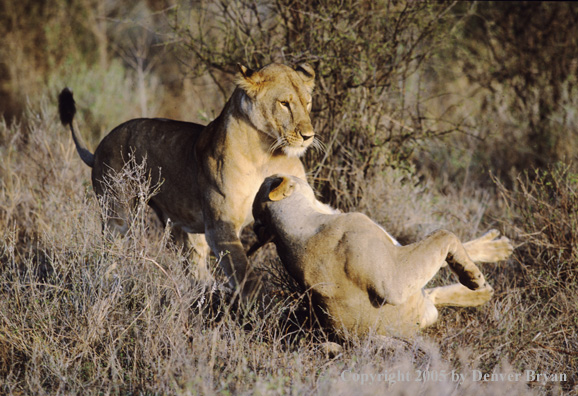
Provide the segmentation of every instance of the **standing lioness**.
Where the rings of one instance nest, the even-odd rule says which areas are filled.
[[[313,305],[323,322],[339,332],[359,334],[373,330],[380,334],[406,336],[410,335],[418,329],[433,324],[438,318],[437,305],[476,306],[489,301],[493,291],[473,261],[496,261],[506,259],[513,250],[508,238],[495,239],[499,232],[491,231],[482,237],[463,245],[454,234],[440,229],[422,241],[401,247],[378,225],[361,213],[334,214],[319,206],[310,185],[300,179],[287,175],[267,177],[256,196],[253,207],[256,234],[265,242],[272,237],[283,265],[298,283],[311,294]],[[430,289],[423,289],[446,261],[461,282],[449,286]]]
[[[252,200],[266,176],[281,172],[306,180],[304,169],[299,157],[316,141],[309,115],[314,84],[314,71],[309,65],[303,64],[294,69],[281,64],[271,64],[255,72],[240,65],[236,88],[220,115],[206,127],[197,124],[163,119],[135,119],[119,125],[104,138],[93,154],[80,144],[72,126],[75,109],[71,92],[65,88],[58,99],[62,123],[70,125],[73,138],[82,160],[92,168],[92,181],[96,195],[102,196],[106,191],[105,175],[112,170],[118,172],[132,154],[138,160],[144,157],[153,182],[162,181],[160,191],[148,202],[165,225],[169,220],[173,226],[189,233],[204,233],[208,243],[215,255],[227,253],[220,262],[232,288],[242,286],[242,295],[250,295],[257,285],[255,274],[251,272],[244,249],[239,239],[240,231],[253,220],[251,210]],[[126,220],[112,217],[109,226],[125,232]],[[112,215],[119,216],[115,211],[111,210]]]

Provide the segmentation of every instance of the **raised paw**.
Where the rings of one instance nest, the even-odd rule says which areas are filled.
[[[512,253],[514,248],[513,247],[510,240],[504,236],[498,239],[496,239],[499,235],[499,231],[495,230],[491,230],[480,237],[464,244],[467,253],[471,260],[475,262],[495,262],[507,259]]]
[[[461,284],[462,284],[471,290],[477,290],[482,288],[487,284],[484,277],[482,273],[478,270],[479,271],[466,271],[462,272],[459,276],[459,280]]]

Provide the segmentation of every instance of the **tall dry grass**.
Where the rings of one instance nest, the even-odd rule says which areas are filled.
[[[293,312],[307,306],[272,289],[275,303],[263,313],[253,309],[243,311],[228,304],[225,292],[196,281],[189,275],[188,257],[168,241],[168,233],[157,228],[142,214],[148,196],[141,194],[128,237],[113,237],[101,231],[101,219],[104,215],[91,192],[88,169],[78,159],[69,136],[58,123],[54,107],[46,97],[27,112],[28,126],[1,124],[0,211],[0,285],[0,373],[2,393],[10,394],[303,394],[373,394],[386,391],[392,394],[521,394],[568,391],[574,387],[576,358],[569,354],[575,343],[548,348],[550,340],[576,340],[576,328],[568,321],[576,303],[575,286],[559,290],[556,304],[543,305],[544,300],[525,301],[528,290],[519,285],[518,263],[490,265],[484,269],[497,291],[496,298],[483,308],[443,309],[439,324],[415,340],[404,342],[372,336],[347,341],[338,357],[328,357],[322,343],[332,340],[328,332],[297,321]],[[474,382],[476,370],[485,373],[519,373],[525,370],[567,374],[568,382],[528,385],[523,377],[518,381]],[[272,275],[279,270],[276,260],[261,258],[260,267]],[[544,310],[564,309],[557,322],[544,318]],[[390,188],[403,188],[404,182],[392,176]],[[452,382],[451,372],[464,375],[463,382]],[[132,192],[149,191],[137,182]],[[419,372],[428,372],[427,382],[420,382]],[[396,213],[391,207],[374,211]],[[419,196],[419,192],[409,189],[407,194]],[[564,334],[549,338],[554,331]]]
[[[89,1],[59,3],[53,8],[26,1],[5,10],[11,33],[0,44],[0,54],[18,53],[13,65],[0,64],[15,77],[8,86],[20,109],[26,104],[27,111],[12,116],[13,123],[0,121],[0,393],[7,394],[394,394],[576,394],[578,377],[578,318],[576,174],[568,165],[520,175],[510,165],[537,147],[516,147],[515,156],[506,156],[513,139],[526,134],[525,113],[511,109],[521,99],[513,96],[507,78],[490,94],[459,74],[459,64],[426,63],[409,79],[399,78],[379,106],[397,111],[375,114],[359,92],[372,92],[371,87],[350,89],[349,101],[335,103],[334,119],[356,145],[338,144],[326,159],[307,158],[310,163],[321,161],[329,196],[342,208],[354,207],[370,215],[403,242],[412,242],[440,226],[454,231],[465,241],[497,226],[515,241],[518,248],[509,262],[485,265],[482,269],[497,293],[483,308],[442,308],[439,323],[408,343],[372,335],[344,342],[342,352],[331,358],[323,348],[325,341],[335,341],[328,332],[311,323],[307,301],[289,293],[298,291],[282,269],[271,247],[253,259],[267,276],[272,303],[266,314],[229,305],[227,292],[192,278],[190,257],[172,245],[166,232],[145,212],[146,193],[137,203],[128,237],[118,238],[102,232],[103,213],[91,191],[89,171],[77,156],[70,137],[57,121],[55,95],[66,84],[76,92],[80,131],[92,148],[104,133],[126,119],[146,114],[209,122],[220,109],[216,105],[228,94],[229,84],[192,86],[158,48],[159,36],[144,35],[144,19],[165,21],[162,14],[148,14],[144,2],[131,2],[132,23],[113,18],[121,3],[111,2],[112,11]],[[562,87],[563,99],[542,125],[562,125],[565,139],[570,139],[575,118],[572,76]],[[371,138],[372,129],[357,128],[369,120],[358,110],[362,104],[367,114],[388,119],[384,128],[396,139],[385,145],[362,145],[356,134]],[[429,33],[433,4],[404,9],[402,2],[392,11],[413,17],[405,23]],[[568,376],[564,382],[526,381],[525,370]],[[332,58],[321,66],[324,82],[354,83],[326,69],[341,65]],[[348,4],[338,1],[328,10],[345,22],[365,15],[340,12]],[[408,134],[407,126],[421,124],[439,137]],[[486,166],[505,163],[498,173],[509,181],[491,180]],[[337,46],[365,36],[350,36],[341,23]],[[444,270],[432,282],[432,286],[456,281]],[[147,191],[144,184],[121,181],[129,192]],[[413,157],[398,162],[388,148],[398,148],[404,156],[414,149]],[[497,381],[474,381],[475,373],[494,374]],[[338,123],[343,114],[353,114],[354,128]],[[466,133],[440,138],[439,134],[450,127]],[[336,84],[317,87],[330,100]],[[375,150],[375,162],[368,163],[361,150]],[[329,145],[339,140],[334,131],[322,137]],[[46,43],[51,56],[43,58],[37,42]],[[517,381],[508,381],[498,375],[521,374]],[[451,372],[465,376],[461,382],[452,381]],[[147,61],[139,65],[138,57],[148,50]],[[488,8],[486,20],[491,22],[496,10]],[[329,19],[317,29],[334,29]],[[419,381],[418,370],[426,372],[428,381]],[[330,35],[305,37],[301,39],[332,39]],[[378,47],[385,56],[396,47]],[[299,50],[286,56],[301,61]],[[123,41],[123,32],[130,30],[131,40]],[[350,66],[347,73],[367,73]],[[452,12],[471,8],[460,3]],[[240,0],[238,6],[251,6],[251,2]],[[218,265],[213,261],[215,276],[219,279]],[[202,80],[224,77],[217,73]],[[451,11],[442,16],[451,22]],[[517,84],[515,67],[510,74]],[[0,77],[4,94],[7,82]],[[308,2],[293,3],[308,8]]]

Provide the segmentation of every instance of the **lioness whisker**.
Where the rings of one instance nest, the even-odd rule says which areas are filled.
[[[278,149],[286,145],[286,142],[284,137],[278,137],[275,141],[270,147],[268,151],[269,155],[271,155]]]
[[[322,154],[326,152],[326,145],[319,139],[317,135],[316,135],[311,145],[311,147],[317,151],[317,152]]]

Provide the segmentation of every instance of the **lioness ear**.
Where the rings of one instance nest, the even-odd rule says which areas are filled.
[[[289,178],[285,177],[280,178],[275,180],[271,187],[276,186],[270,191],[268,196],[271,201],[279,201],[290,196],[294,190],[295,185]],[[280,183],[277,185],[275,184]]]
[[[237,67],[239,71],[240,74],[245,78],[249,78],[253,75],[254,71],[255,70],[250,69],[243,65],[239,63],[237,63]]]
[[[253,96],[259,91],[261,84],[261,79],[259,73],[240,64],[236,64],[239,70],[239,74],[236,82],[238,86],[246,92],[249,96]]]
[[[298,65],[295,69],[299,75],[300,75],[306,86],[310,94],[313,90],[314,86],[315,72],[312,66],[306,63],[305,63]]]

